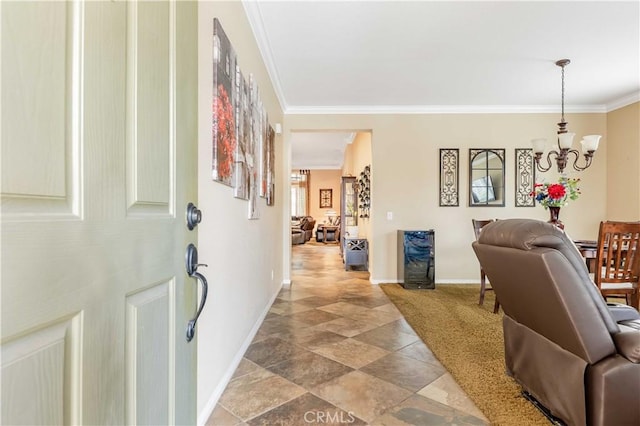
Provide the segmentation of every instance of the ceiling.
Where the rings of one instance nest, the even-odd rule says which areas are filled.
[[[565,108],[567,112],[605,112],[640,100],[640,1],[494,1],[254,1],[243,3],[281,105],[287,114],[310,113],[394,113],[559,112],[561,98],[561,70],[554,64],[558,59],[569,58],[572,63],[565,68]],[[331,139],[343,140],[343,133]]]

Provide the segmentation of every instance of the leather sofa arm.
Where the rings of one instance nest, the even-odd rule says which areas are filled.
[[[613,318],[616,323],[623,321],[636,320],[640,320],[640,313],[630,306],[618,303],[607,303],[607,307]]]
[[[628,325],[623,322],[620,324],[621,332],[613,335],[613,340],[619,354],[631,362],[636,364],[640,364],[640,329],[635,329],[635,326],[640,327],[640,321],[636,324],[636,321],[630,321]]]

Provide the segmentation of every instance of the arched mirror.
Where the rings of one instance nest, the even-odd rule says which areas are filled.
[[[469,206],[473,207],[480,206],[505,206],[505,149],[469,149]]]

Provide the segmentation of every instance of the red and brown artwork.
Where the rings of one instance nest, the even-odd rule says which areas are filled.
[[[237,142],[236,123],[236,95],[235,91],[236,67],[236,56],[229,40],[224,32],[218,19],[214,19],[213,44],[213,93],[212,116],[212,179],[232,187],[234,182],[235,160]]]

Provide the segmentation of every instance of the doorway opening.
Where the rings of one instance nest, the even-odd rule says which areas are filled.
[[[323,252],[335,250],[335,256],[341,257],[346,270],[369,270],[369,254],[367,238],[371,230],[371,211],[372,145],[372,132],[368,130],[343,130],[341,131],[291,131],[290,205],[291,225],[291,257],[288,262],[293,267],[294,251],[305,245],[305,251],[311,251],[314,246]],[[362,240],[350,245],[350,240]],[[351,248],[360,252],[355,254],[350,252]]]

